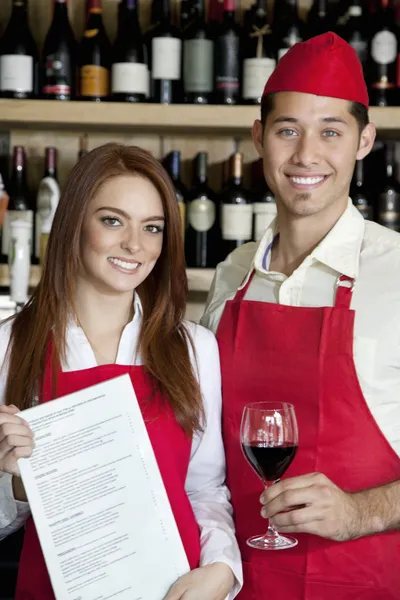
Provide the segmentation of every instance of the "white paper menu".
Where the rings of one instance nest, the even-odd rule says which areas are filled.
[[[19,459],[19,466],[54,591],[57,600],[162,600],[176,579],[189,571],[189,565],[129,375],[124,375],[53,401],[44,403],[19,413],[30,425],[35,434],[35,449],[30,459]]]

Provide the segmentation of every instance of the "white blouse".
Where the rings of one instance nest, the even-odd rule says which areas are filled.
[[[233,599],[240,590],[242,583],[242,569],[240,553],[235,536],[229,492],[225,484],[225,458],[221,432],[221,385],[219,355],[217,343],[213,334],[201,326],[185,322],[192,336],[197,360],[191,351],[192,363],[199,381],[203,398],[206,422],[203,433],[194,433],[192,444],[191,455],[185,487],[201,532],[201,552],[200,565],[204,566],[215,562],[223,562],[230,566],[236,578],[235,586],[228,600]],[[23,525],[30,514],[28,503],[16,501],[13,495],[10,475],[0,472],[0,540],[17,530]],[[94,353],[82,329],[71,321],[68,326],[66,340],[66,361],[61,365],[64,372],[82,370],[97,366]],[[141,355],[136,350],[142,319],[142,308],[137,293],[134,302],[135,307],[134,316],[124,329],[119,344],[116,363],[126,365],[142,365]],[[2,323],[0,327],[0,363],[3,367],[0,372],[0,403],[4,403],[4,398],[7,374],[7,366],[4,361],[11,330],[11,323]]]

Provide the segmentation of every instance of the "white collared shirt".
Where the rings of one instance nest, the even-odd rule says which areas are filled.
[[[237,581],[234,589],[228,599],[233,599],[240,589],[242,582],[242,570],[240,552],[235,538],[229,492],[225,484],[225,458],[221,433],[221,384],[218,347],[214,335],[201,326],[186,322],[193,339],[197,361],[197,364],[192,353],[192,363],[199,380],[203,398],[206,422],[203,433],[194,435],[192,444],[191,455],[185,488],[192,505],[196,519],[201,529],[201,566],[216,562],[223,562],[229,565],[233,571]],[[11,476],[0,473],[0,540],[20,528],[30,515],[29,504],[15,501],[12,493]],[[66,360],[62,365],[63,371],[77,371],[97,366],[95,356],[83,330],[71,320],[67,328],[66,345]],[[142,307],[137,293],[135,296],[133,320],[124,328],[119,345],[116,363],[124,365],[142,365],[140,353],[136,353],[138,339],[142,321]],[[11,323],[3,323],[0,327],[0,365],[4,364],[4,359],[10,335]],[[7,373],[7,364],[0,372],[0,403],[4,403],[4,396]]]
[[[367,404],[378,425],[394,450],[400,457],[400,234],[364,219],[349,200],[348,207],[334,227],[315,249],[289,277],[279,273],[269,271],[270,257],[269,249],[276,233],[277,221],[273,220],[260,243],[249,243],[233,252],[217,269],[206,307],[206,311],[201,321],[203,325],[216,332],[226,301],[233,299],[238,288],[245,285],[254,266],[255,274],[245,295],[246,300],[261,301],[291,306],[320,307],[334,305],[337,278],[342,274],[355,279],[351,308],[355,310],[355,322],[353,352],[357,374]]]

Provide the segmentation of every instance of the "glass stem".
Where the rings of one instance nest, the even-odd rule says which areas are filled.
[[[267,531],[265,535],[270,539],[276,539],[280,537],[279,534],[271,523],[270,519],[269,521],[268,519],[268,527]],[[279,479],[277,479],[277,480],[273,482],[273,485],[281,480]],[[265,489],[267,489],[267,485],[265,485]]]

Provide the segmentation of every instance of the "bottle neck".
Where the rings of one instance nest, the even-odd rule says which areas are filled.
[[[298,18],[297,0],[285,0],[285,6],[283,9],[283,13],[282,11],[283,18]]]
[[[327,0],[315,0],[314,4],[316,11],[317,15],[320,17],[325,17],[327,13]]]
[[[12,8],[11,18],[10,21],[10,25],[14,23],[20,26],[28,26],[28,19],[27,0],[14,0]]]
[[[364,164],[362,160],[361,160],[356,161],[356,162],[354,178],[354,182],[357,187],[361,187],[363,185],[364,181]]]
[[[223,17],[224,21],[230,22],[235,20],[236,10],[236,4],[235,0],[224,0],[224,8]]]
[[[13,155],[11,179],[11,185],[12,195],[16,195],[24,193],[26,186],[26,159],[24,149],[21,147],[15,147],[14,150]]]
[[[68,8],[66,0],[55,0],[54,7],[53,19],[53,23],[65,23],[65,22],[68,18]]]
[[[45,170],[44,177],[52,177],[56,180],[57,166],[57,152],[55,148],[46,148],[45,161]]]
[[[162,23],[166,23],[169,24],[171,20],[170,0],[161,0],[160,11],[160,18]]]

